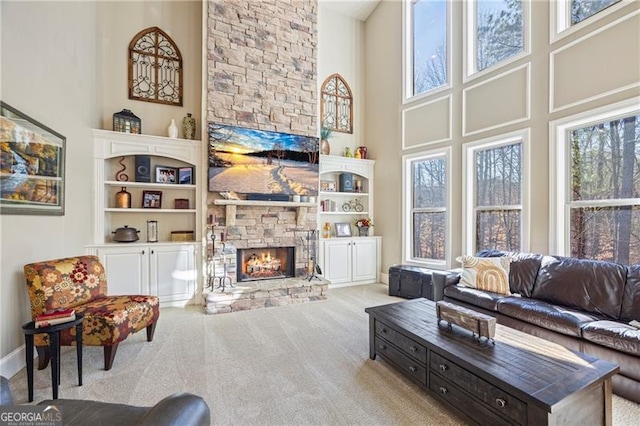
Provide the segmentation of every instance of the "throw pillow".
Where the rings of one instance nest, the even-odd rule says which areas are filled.
[[[510,264],[513,259],[510,257],[482,258],[465,255],[455,259],[462,264],[462,269],[460,285],[485,291],[508,295],[510,294],[509,285],[509,272]]]

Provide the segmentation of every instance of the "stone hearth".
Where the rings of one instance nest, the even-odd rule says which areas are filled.
[[[301,277],[237,283],[235,287],[226,287],[224,292],[217,291],[207,294],[205,310],[207,314],[219,314],[232,312],[303,303],[320,300],[326,300],[329,282],[323,278],[308,280],[308,278]]]

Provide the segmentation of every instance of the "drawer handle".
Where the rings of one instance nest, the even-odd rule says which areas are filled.
[[[439,368],[441,372],[445,372],[448,368],[447,365],[441,364],[440,363]]]
[[[442,386],[439,389],[440,393],[443,395],[445,395],[448,391],[448,389],[446,387]]]
[[[409,350],[412,352],[416,352],[417,350],[417,348],[413,346],[410,346]]]
[[[504,408],[506,406],[506,402],[505,400],[501,398],[497,398],[495,401],[496,405],[500,408]]]
[[[417,371],[416,367],[412,366],[410,366],[409,369],[412,373],[415,373]]]

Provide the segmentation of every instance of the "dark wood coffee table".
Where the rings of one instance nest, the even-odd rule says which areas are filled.
[[[438,326],[434,302],[422,298],[365,309],[370,319],[370,358],[374,359],[379,355],[422,387],[476,423],[493,425],[600,424],[610,425],[612,421],[611,408],[612,400],[611,379],[619,370],[619,366],[585,354],[574,352],[559,345],[501,325],[496,326],[495,347],[490,341],[473,339],[471,332],[455,326],[451,329],[444,323]]]

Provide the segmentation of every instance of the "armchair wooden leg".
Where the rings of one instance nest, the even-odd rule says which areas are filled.
[[[117,343],[111,346],[104,346],[104,366],[105,370],[110,370],[112,367],[113,362],[119,343]]]
[[[36,346],[36,348],[38,356],[38,370],[41,370],[46,368],[49,362],[51,355],[51,354],[50,350],[48,346]]]
[[[151,342],[153,339],[155,331],[156,326],[156,322],[152,323],[154,324],[149,325],[146,329],[147,334],[147,338],[148,342]]]

